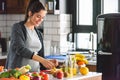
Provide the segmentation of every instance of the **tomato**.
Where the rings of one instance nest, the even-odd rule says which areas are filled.
[[[42,76],[46,73],[42,71],[40,71],[39,75]]]
[[[47,74],[45,74],[42,76],[42,80],[49,80],[49,75]]]

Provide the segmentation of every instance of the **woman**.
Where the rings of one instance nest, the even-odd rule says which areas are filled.
[[[29,64],[32,68],[31,72],[32,71],[38,71],[39,69],[52,68],[53,68],[58,65],[58,62],[55,60],[50,60],[44,59],[44,50],[42,36],[41,32],[36,29],[36,27],[40,25],[44,18],[47,12],[45,8],[39,0],[31,0],[29,3],[28,7],[27,8],[26,13],[25,20],[20,22],[13,25],[12,29],[11,38],[11,42],[9,51],[6,63],[6,68],[9,69],[9,68],[12,69],[14,68],[23,66]]]

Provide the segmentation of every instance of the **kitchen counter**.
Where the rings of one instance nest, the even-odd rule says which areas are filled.
[[[4,53],[0,53],[0,59],[6,59],[7,57],[7,52],[2,52]]]
[[[96,65],[96,61],[94,61],[90,60],[89,62],[88,60],[88,65]]]
[[[7,54],[6,53],[2,53],[1,55],[0,53],[0,59],[6,59],[7,58]],[[94,60],[95,61],[92,60],[88,60],[88,65],[96,65],[96,61]],[[61,57],[60,55],[59,59],[57,56],[59,62],[64,62],[64,60],[62,60],[66,58],[65,57]],[[52,58],[53,58],[53,57],[52,56]],[[55,58],[56,58],[56,57],[55,56]]]
[[[83,75],[79,74],[71,78],[66,78],[60,80],[102,80],[102,73],[93,72],[89,72],[87,75]],[[61,79],[54,78],[51,74],[50,76],[50,80],[59,80]]]
[[[0,59],[6,59],[7,57],[7,55],[3,55],[5,56],[0,56]]]
[[[61,63],[65,61],[66,57],[64,54],[64,56],[62,55],[56,55],[52,56],[47,56],[44,58],[49,59],[57,59],[59,63],[60,61]],[[96,60],[88,60],[88,65],[96,65]]]

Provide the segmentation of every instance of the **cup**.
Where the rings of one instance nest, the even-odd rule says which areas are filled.
[[[50,51],[51,55],[59,55],[59,51],[60,52],[58,47],[55,45],[53,47],[52,45]]]

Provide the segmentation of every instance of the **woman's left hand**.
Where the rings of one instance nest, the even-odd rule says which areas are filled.
[[[53,60],[49,60],[53,63],[54,63],[55,66],[58,66],[58,61],[55,59],[51,59]]]

